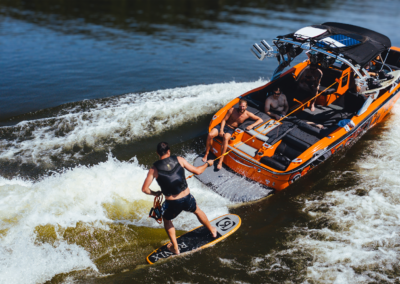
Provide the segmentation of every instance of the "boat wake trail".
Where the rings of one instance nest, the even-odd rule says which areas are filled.
[[[398,149],[400,138],[400,106],[396,104],[392,111],[394,115],[386,125],[388,128],[379,141],[371,141],[370,146],[373,150],[356,163],[355,172],[343,174],[354,175],[358,178],[358,184],[346,192],[336,191],[329,193],[321,201],[308,201],[304,210],[316,218],[316,222],[327,221],[328,227],[317,230],[308,230],[307,234],[297,240],[298,244],[313,253],[315,257],[312,265],[308,267],[307,274],[310,279],[318,282],[335,281],[346,283],[357,282],[381,282],[396,283],[400,280],[399,273],[400,249],[398,245],[400,241],[400,198],[400,186],[399,169],[390,165],[400,163],[400,153]]]
[[[42,283],[51,279],[56,275],[82,270],[95,275],[117,271],[143,263],[144,256],[161,241],[166,242],[167,236],[161,226],[147,215],[153,203],[153,197],[141,193],[142,183],[148,171],[134,159],[128,162],[121,162],[110,156],[107,161],[91,167],[82,166],[46,177],[36,182],[0,178],[0,283]],[[230,202],[210,191],[195,179],[188,179],[189,186],[199,205],[207,215],[211,219],[227,213]],[[191,230],[198,222],[194,214],[183,214],[173,223],[178,229]],[[151,189],[160,190],[155,182]]]
[[[266,257],[258,260],[258,263],[268,263],[268,269],[274,267],[274,272],[287,270],[295,260],[297,267],[301,267],[296,282],[313,283],[398,283],[400,279],[399,273],[400,249],[400,176],[398,167],[392,166],[400,163],[400,153],[398,149],[400,138],[400,107],[397,103],[393,109],[391,119],[383,125],[387,128],[381,137],[376,137],[368,142],[370,151],[357,161],[352,170],[340,172],[334,179],[342,184],[354,184],[349,188],[327,192],[321,199],[306,201],[303,211],[311,217],[311,221],[304,227],[296,227],[289,230],[289,235],[296,236],[294,240],[288,243],[288,249],[272,253]]]
[[[255,82],[243,83],[225,83],[184,87],[137,94],[131,94],[107,99],[91,101],[84,101],[61,109],[51,117],[20,122],[14,126],[0,127],[0,161],[14,161],[21,163],[46,164],[51,165],[58,161],[66,162],[71,161],[75,162],[84,156],[97,151],[107,151],[117,145],[130,143],[148,137],[154,136],[181,125],[186,122],[195,120],[199,117],[213,113],[233,98],[253,88],[263,85],[267,82],[260,80]],[[46,111],[42,111],[44,116]]]

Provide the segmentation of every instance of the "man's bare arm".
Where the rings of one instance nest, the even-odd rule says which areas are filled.
[[[285,115],[287,114],[289,109],[287,99],[285,95],[284,97],[284,110],[282,114]]]
[[[224,118],[221,122],[220,135],[223,136],[224,134],[224,130],[223,132],[226,123],[227,121],[230,117],[233,111],[233,108],[232,108],[229,110],[228,111]]]
[[[270,106],[271,103],[269,99],[267,98],[265,102],[264,112],[267,114],[269,114]]]
[[[152,167],[149,171],[147,176],[142,187],[142,192],[146,193],[145,194],[157,196],[161,195],[163,193],[160,191],[153,191],[148,187],[150,186],[152,182],[155,177],[154,175],[155,173],[155,169],[153,168]]]
[[[322,79],[323,73],[319,68],[318,70],[320,74],[319,81],[318,79],[317,91],[318,89],[318,88],[320,85]]]
[[[204,172],[208,165],[213,165],[214,161],[215,160],[209,160],[203,165],[196,167],[187,162],[184,158],[180,157],[177,157],[179,162],[183,168],[184,167],[187,170],[197,175],[199,175]]]
[[[262,123],[264,121],[259,117],[250,112],[248,112],[249,118],[253,120],[256,120],[256,122],[246,127],[247,130],[249,130],[253,128],[253,127]]]

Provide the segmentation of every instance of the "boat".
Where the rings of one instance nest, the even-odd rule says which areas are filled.
[[[216,158],[224,154],[223,168],[220,172],[214,167],[197,178],[217,191],[220,184],[228,182],[229,186],[218,191],[233,199],[246,187],[255,182],[267,190],[263,193],[258,189],[256,199],[284,189],[345,148],[351,147],[366,132],[381,121],[390,112],[400,95],[400,48],[391,46],[391,41],[387,36],[365,28],[341,23],[328,22],[320,25],[311,25],[285,35],[277,36],[272,42],[272,47],[264,40],[252,46],[251,51],[259,61],[269,58],[277,58],[278,66],[267,84],[247,92],[235,98],[213,115],[208,130],[210,131],[221,122],[229,109],[238,105],[239,99],[245,99],[248,105],[247,110],[262,118],[263,122],[249,130],[245,128],[256,121],[246,121],[237,127],[229,141],[227,151],[222,153],[221,146],[223,141],[221,137],[215,137],[210,151]],[[300,97],[298,90],[299,79],[310,64],[317,64],[323,74],[317,95],[313,97]],[[280,119],[273,118],[264,112],[265,99],[270,96],[275,87],[279,87],[286,96],[289,107],[288,113]],[[304,51],[308,54],[308,58],[291,67],[293,60]],[[194,160],[195,165],[203,164],[201,155]],[[310,105],[316,99],[315,111],[310,111]],[[375,78],[369,71],[379,72],[379,78]],[[240,183],[230,181],[241,175]],[[246,200],[243,193],[239,200]],[[367,71],[366,66],[374,68]],[[322,129],[315,127],[322,124]]]

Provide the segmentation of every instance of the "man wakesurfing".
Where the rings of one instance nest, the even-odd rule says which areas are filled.
[[[176,238],[176,233],[172,221],[175,218],[183,211],[191,212],[195,214],[198,219],[211,233],[214,238],[218,237],[216,228],[212,226],[204,212],[197,206],[196,201],[189,189],[186,180],[184,169],[198,175],[204,172],[207,167],[213,165],[214,160],[208,160],[203,166],[195,167],[187,162],[183,157],[171,156],[169,146],[167,142],[160,142],[157,146],[157,153],[160,158],[149,171],[141,190],[146,194],[157,196],[164,194],[166,200],[162,205],[161,213],[163,220],[165,229],[171,241],[167,246],[170,251],[176,254],[180,253]],[[162,191],[152,191],[149,187],[155,178]]]

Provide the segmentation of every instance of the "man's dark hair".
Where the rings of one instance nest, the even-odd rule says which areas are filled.
[[[281,92],[280,87],[274,87],[273,90],[273,92],[279,91],[280,93],[280,90]]]
[[[247,104],[246,105],[247,107],[248,104],[246,100],[244,99],[240,99],[239,104],[240,105],[243,103]]]
[[[160,142],[157,146],[157,151],[158,155],[163,156],[166,154],[167,154],[168,150],[170,150],[169,144],[166,142]]]

